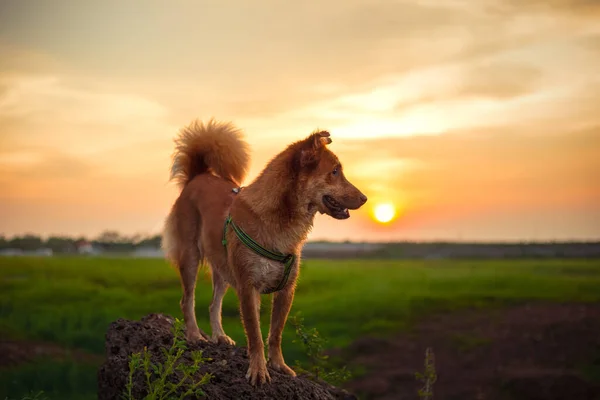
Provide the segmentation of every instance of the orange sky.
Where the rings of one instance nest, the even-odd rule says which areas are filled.
[[[128,233],[157,233],[178,190],[167,182],[173,135],[194,118],[231,120],[245,130],[253,151],[251,179],[276,152],[318,127],[332,132],[332,148],[343,162],[347,177],[369,196],[370,202],[345,222],[318,215],[310,239],[350,240],[501,240],[600,239],[600,23],[600,3],[594,0],[461,0],[419,1],[337,0],[325,2],[238,1],[117,1],[89,2],[12,0],[0,4],[0,234],[10,235],[23,233],[95,235],[106,228]],[[385,227],[372,221],[372,207],[381,202],[395,203],[401,216]]]

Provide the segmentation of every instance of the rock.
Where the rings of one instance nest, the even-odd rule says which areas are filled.
[[[247,348],[202,342],[197,344],[188,344],[187,349],[181,358],[185,364],[191,363],[191,351],[202,350],[203,356],[212,359],[202,364],[198,376],[200,377],[209,372],[214,376],[202,389],[206,394],[205,399],[357,399],[354,395],[321,381],[317,382],[302,376],[292,377],[268,369],[273,382],[257,387],[250,386],[245,377],[248,366]],[[162,314],[150,314],[138,321],[120,319],[112,323],[107,331],[105,344],[106,360],[98,372],[98,400],[120,399],[126,388],[129,372],[129,356],[146,348],[151,355],[152,362],[157,363],[164,360],[163,349],[168,350],[173,342],[173,318]],[[143,399],[146,388],[146,378],[143,373],[136,373],[133,378],[133,393],[135,399]],[[173,377],[175,382],[178,377]]]

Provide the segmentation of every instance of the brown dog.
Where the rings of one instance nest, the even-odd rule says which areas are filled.
[[[325,213],[337,219],[349,218],[348,209],[357,209],[367,201],[367,197],[345,179],[339,159],[325,146],[331,142],[328,131],[315,132],[303,140],[293,143],[271,160],[254,182],[236,193],[246,174],[249,162],[249,148],[242,138],[241,132],[232,125],[211,120],[206,124],[195,122],[181,130],[177,138],[171,177],[183,188],[166,221],[163,244],[167,257],[179,270],[183,291],[181,306],[185,321],[187,340],[207,340],[208,336],[198,328],[195,316],[195,287],[199,263],[209,263],[212,273],[213,295],[209,310],[213,342],[235,344],[223,331],[221,320],[222,300],[229,285],[233,286],[239,299],[241,315],[246,335],[250,362],[247,377],[253,385],[270,381],[259,322],[260,295],[281,284],[284,287],[274,293],[268,348],[269,366],[274,370],[294,376],[295,372],[285,364],[281,349],[282,332],[292,304],[299,267],[300,251],[313,224],[316,212]],[[284,280],[284,263],[260,255],[242,242],[234,229],[224,229],[227,216],[260,246],[271,251],[290,255],[289,279]]]

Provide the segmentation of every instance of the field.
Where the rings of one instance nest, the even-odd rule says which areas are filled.
[[[2,337],[0,353],[0,398],[20,398],[30,391],[44,390],[49,399],[95,399],[95,375],[104,350],[104,334],[109,323],[119,318],[137,319],[149,313],[159,312],[181,317],[179,308],[180,288],[177,273],[162,260],[102,258],[0,258],[0,333]],[[307,260],[303,264],[292,314],[301,311],[307,327],[316,327],[332,348],[357,349],[355,342],[362,338],[389,338],[401,332],[408,332],[430,316],[451,314],[465,309],[490,311],[527,304],[582,303],[600,303],[600,260],[447,261],[443,260],[412,261],[370,260],[333,261]],[[224,302],[223,315],[225,331],[240,345],[245,345],[235,294],[230,289]],[[201,274],[196,296],[198,323],[205,331],[209,330],[207,308],[211,298],[210,276]],[[289,363],[303,355],[291,342],[294,337],[292,329],[286,329],[284,336],[284,353]],[[262,323],[265,337],[268,329],[269,296],[263,296]],[[462,346],[477,346],[471,338],[462,338]]]

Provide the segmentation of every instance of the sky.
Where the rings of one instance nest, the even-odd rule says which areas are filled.
[[[244,131],[253,153],[248,184],[277,152],[317,128],[330,130],[333,141],[330,147],[341,159],[347,178],[369,196],[369,202],[344,222],[318,215],[310,239],[377,241],[416,240],[500,241],[600,239],[600,23],[600,2],[593,0],[430,0],[412,1],[346,0],[287,2],[270,0],[170,1],[31,1],[7,0],[0,2],[0,233],[9,236],[26,233],[94,236],[109,228],[127,234],[157,234],[179,190],[168,181],[174,135],[195,118],[231,121]],[[383,202],[393,204],[398,214],[389,224],[375,222],[372,209]]]

